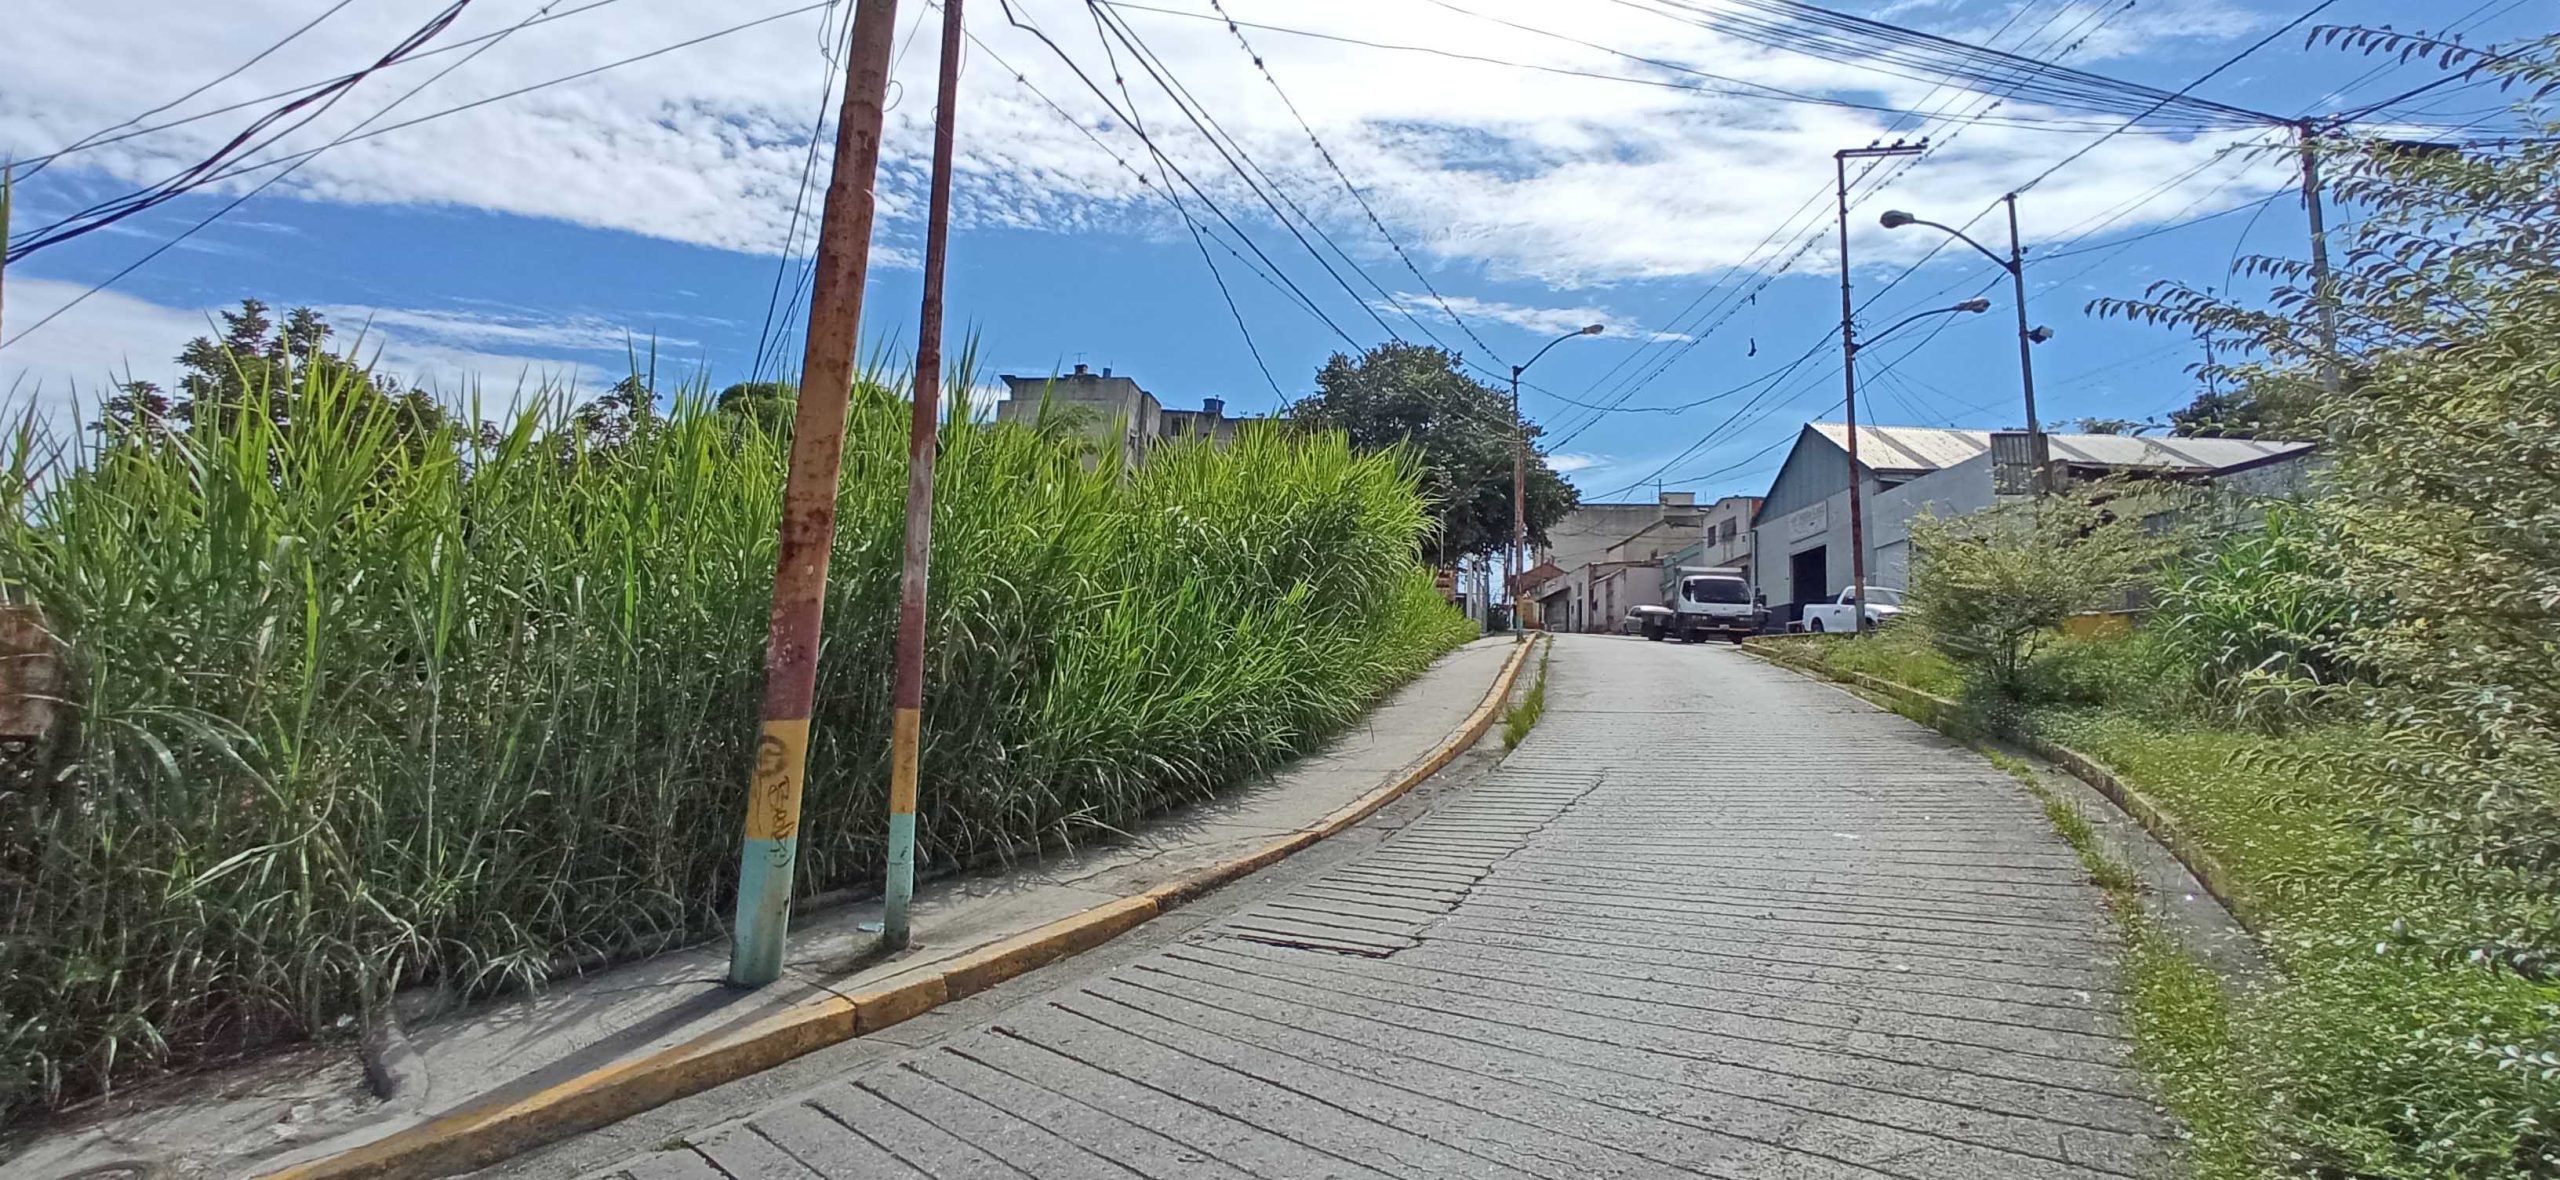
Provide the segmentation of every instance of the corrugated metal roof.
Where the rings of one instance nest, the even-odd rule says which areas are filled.
[[[1988,451],[1988,431],[1918,427],[1862,425],[1858,430],[1859,461],[1874,471],[1888,473],[1926,472],[1957,464]],[[1817,422],[1810,425],[1836,446],[1846,449],[1849,441],[1845,424]]]
[[[2308,442],[2222,438],[2155,438],[2102,434],[2048,433],[2048,447],[2055,460],[2118,468],[2203,472],[2218,471],[2312,450]],[[1880,473],[1918,473],[1936,470],[1971,459],[1989,450],[1990,431],[1940,428],[1861,425],[1859,431],[1860,462]],[[1848,439],[1846,426],[1839,423],[1811,423],[1811,428],[1845,451]]]

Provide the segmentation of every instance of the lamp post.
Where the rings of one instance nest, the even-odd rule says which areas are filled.
[[[1971,247],[2006,270],[2012,277],[2027,433],[2033,465],[2032,488],[2042,491],[2049,453],[2036,410],[2031,357],[2031,345],[2050,339],[2054,332],[2048,327],[2029,327],[2023,267],[2023,255],[2017,217],[2017,197],[2014,192],[2005,195],[2011,250],[2005,259],[1955,227],[1923,219],[1903,210],[1889,210],[1879,218],[1884,228],[1893,229],[1909,225],[1922,225],[1940,230]]]
[[[1848,476],[1854,597],[1853,606],[1853,633],[1863,633],[1867,628],[1866,574],[1863,538],[1862,487],[1855,455],[1856,426],[1853,403],[1849,410],[1850,462]],[[1978,314],[1988,311],[1989,300],[1977,297],[1950,306],[1914,313],[1861,340],[1851,338],[1845,344],[1844,368],[1854,390],[1854,368],[1859,351],[1882,340],[1903,327],[1922,319],[1947,314]]]
[[[1522,374],[1556,345],[1575,337],[1597,335],[1605,331],[1605,325],[1594,323],[1552,340],[1523,363],[1510,366],[1510,398],[1515,438],[1513,473],[1513,533],[1508,577],[1506,582],[1512,628],[1517,631],[1521,626],[1517,579],[1525,571],[1522,567],[1525,553],[1525,472],[1527,452],[1525,425],[1519,414],[1519,385]]]

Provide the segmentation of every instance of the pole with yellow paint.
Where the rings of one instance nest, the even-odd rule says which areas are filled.
[[[764,721],[750,778],[729,982],[739,987],[760,987],[780,977],[787,933],[829,563],[835,527],[842,447],[876,204],[874,195],[897,0],[856,0],[832,174],[824,202],[782,515],[766,662]]]
[[[888,951],[903,949],[909,941],[909,912],[913,889],[926,614],[942,360],[943,314],[958,81],[962,31],[962,0],[942,0],[942,39],[918,342],[910,430],[909,477],[893,702],[889,827],[881,946]]]

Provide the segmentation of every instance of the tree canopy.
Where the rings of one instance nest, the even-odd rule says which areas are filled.
[[[1512,531],[1512,473],[1514,438],[1524,433],[1532,446],[1526,484],[1526,521],[1530,539],[1543,544],[1547,529],[1578,505],[1578,493],[1555,472],[1534,446],[1541,429],[1517,416],[1507,393],[1460,373],[1456,357],[1440,348],[1389,342],[1359,356],[1333,355],[1316,375],[1317,392],[1292,404],[1288,414],[1300,424],[1343,431],[1355,447],[1372,451],[1402,446],[1417,460],[1440,537],[1432,555],[1441,560],[1492,553],[1509,544]]]

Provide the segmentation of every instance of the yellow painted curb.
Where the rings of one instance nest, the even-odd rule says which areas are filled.
[[[1519,643],[1483,700],[1451,736],[1398,778],[1297,833],[1134,897],[1117,899],[961,956],[929,975],[876,991],[814,1000],[749,1024],[587,1073],[523,1096],[455,1112],[347,1151],[271,1173],[271,1180],[335,1180],[354,1177],[425,1180],[482,1168],[527,1151],[782,1064],[796,1057],[893,1025],[1063,958],[1095,948],[1170,908],[1268,866],[1371,815],[1434,774],[1482,736],[1506,701],[1532,645]]]

